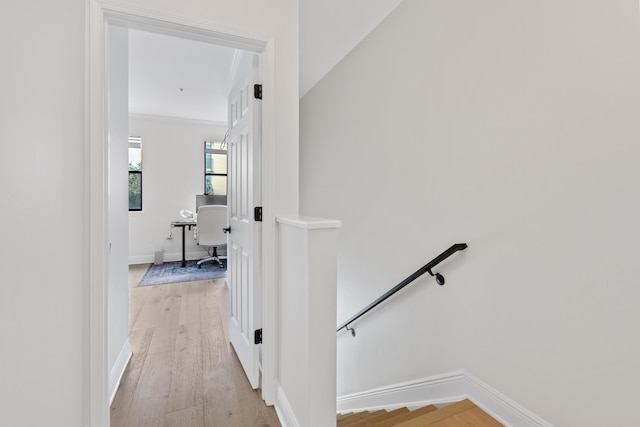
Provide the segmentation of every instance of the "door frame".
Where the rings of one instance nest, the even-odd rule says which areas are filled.
[[[108,427],[110,419],[108,387],[109,368],[108,363],[108,283],[107,279],[108,265],[108,136],[106,31],[107,23],[138,29],[144,29],[169,35],[175,35],[260,53],[263,59],[262,77],[263,81],[262,121],[262,175],[261,179],[263,208],[262,241],[262,322],[265,332],[262,345],[262,397],[269,406],[276,403],[277,327],[276,237],[275,204],[275,126],[276,112],[273,91],[275,80],[275,41],[272,36],[253,33],[184,18],[108,0],[90,0],[87,8],[85,146],[85,195],[89,203],[84,209],[85,227],[85,245],[88,249],[87,261],[84,271],[85,283],[89,283],[84,296],[85,329],[84,374],[85,401],[84,423],[93,427]]]

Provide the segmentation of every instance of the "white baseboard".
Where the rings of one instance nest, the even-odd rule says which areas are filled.
[[[144,256],[130,256],[129,259],[129,265],[154,263],[154,257],[152,254],[151,256],[147,255],[142,255]]]
[[[384,409],[396,409],[400,407],[406,407],[423,406],[429,404],[449,403],[462,400],[466,398],[464,371],[456,371],[415,381],[411,381],[344,396],[337,398],[337,413]]]
[[[506,426],[521,427],[552,427],[552,425],[491,387],[481,381],[469,373],[465,372],[467,391],[470,400],[494,418]]]
[[[276,382],[276,401],[274,406],[282,427],[299,427],[301,426],[296,417],[291,406],[289,401],[280,384]]]
[[[127,338],[110,372],[109,379],[109,395],[110,397],[109,404],[112,404],[124,373],[129,361],[132,356],[132,351],[129,339]]]
[[[451,403],[465,399],[469,399],[486,412],[507,427],[552,427],[550,424],[465,371],[461,370],[440,375],[402,383],[344,396],[337,398],[337,412],[342,413],[369,410],[387,409],[391,410],[401,407],[407,407],[411,408],[433,404]]]
[[[140,264],[155,263],[154,254],[149,255],[129,256],[129,265]],[[198,260],[208,256],[206,251],[199,251],[197,252],[186,252],[184,257],[188,260]],[[182,259],[182,255],[181,251],[176,253],[165,253],[163,257],[164,262],[180,261]]]

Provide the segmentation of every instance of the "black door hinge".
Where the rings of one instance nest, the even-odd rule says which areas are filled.
[[[262,222],[262,207],[255,207],[254,210],[254,221],[258,222]]]
[[[262,100],[262,85],[260,84],[255,84],[254,87],[254,98]]]
[[[254,331],[254,344],[261,344],[262,342],[262,328],[261,328]]]

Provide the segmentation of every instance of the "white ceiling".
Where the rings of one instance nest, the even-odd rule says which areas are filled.
[[[299,0],[300,18],[299,29],[300,37],[300,96],[301,98],[339,62],[387,16],[400,4],[402,0]]]
[[[130,29],[129,34],[129,113],[223,122],[227,122],[227,109],[226,102],[236,50],[208,43]],[[300,0],[300,98],[305,94],[374,28],[399,5],[402,0]]]
[[[227,121],[226,99],[229,91],[229,75],[235,53],[235,49],[187,39],[130,29],[129,34],[129,112],[133,114],[141,114],[223,122]]]

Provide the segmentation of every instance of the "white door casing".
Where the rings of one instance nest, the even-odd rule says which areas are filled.
[[[259,56],[248,52],[243,52],[229,97],[229,134],[228,138],[229,186],[228,208],[230,232],[228,236],[228,278],[230,290],[229,295],[229,337],[253,389],[260,387],[260,345],[254,343],[254,331],[262,327],[261,308],[261,223],[254,220],[254,208],[261,205],[261,110],[260,101],[254,98],[254,86],[259,78]]]
[[[83,270],[88,283],[86,302],[86,348],[84,364],[87,373],[84,383],[87,394],[85,404],[84,424],[99,427],[109,427],[107,316],[106,296],[107,288],[107,246],[108,192],[105,184],[108,180],[107,142],[107,100],[104,88],[106,84],[106,62],[105,39],[107,22],[130,28],[144,29],[170,35],[175,35],[260,53],[263,62],[261,76],[268,85],[268,94],[276,81],[275,40],[271,34],[258,34],[186,18],[110,0],[90,0],[87,11],[88,39],[87,77],[89,77],[86,113],[87,118],[86,139],[85,177],[88,183],[90,198],[85,214],[85,222],[88,228],[88,262]],[[275,204],[274,197],[275,168],[274,151],[276,113],[274,97],[266,97],[261,106],[265,119],[265,131],[262,136],[261,155],[263,159],[262,181],[264,186],[261,195],[267,207]],[[266,335],[262,345],[265,353],[262,370],[262,394],[267,404],[274,404],[276,400],[275,373],[278,357],[273,335]],[[263,270],[262,283],[267,289],[263,292],[265,324],[269,330],[273,329],[276,321],[275,275],[274,271],[275,255],[270,251],[263,256],[268,259],[266,265],[260,266]],[[260,237],[264,246],[271,247],[275,245],[275,220],[272,212],[268,209],[265,213],[265,226]]]

